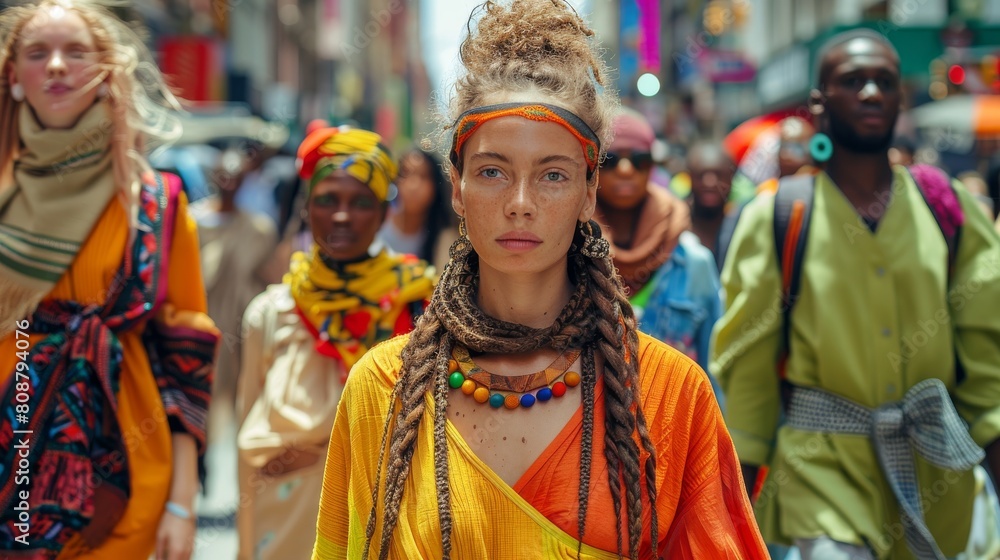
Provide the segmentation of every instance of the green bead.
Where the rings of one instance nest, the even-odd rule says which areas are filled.
[[[460,372],[452,372],[449,378],[449,384],[451,388],[456,389],[460,388],[465,380],[465,376]]]
[[[490,396],[489,403],[492,408],[499,408],[503,406],[505,400],[503,395],[494,393]]]

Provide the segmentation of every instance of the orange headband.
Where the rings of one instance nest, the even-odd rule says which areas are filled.
[[[580,142],[587,165],[587,180],[591,179],[599,164],[600,140],[590,127],[579,117],[571,112],[556,106],[538,103],[505,103],[474,108],[461,114],[455,123],[452,148],[450,154],[450,161],[456,169],[461,170],[460,157],[462,146],[481,125],[492,119],[509,116],[518,116],[532,120],[552,122],[563,126]]]

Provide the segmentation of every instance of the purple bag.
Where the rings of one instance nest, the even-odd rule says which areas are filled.
[[[956,257],[961,230],[964,223],[965,217],[956,193],[947,174],[937,167],[926,164],[917,164],[907,167],[909,171],[936,220],[948,246],[948,261],[950,274]]]

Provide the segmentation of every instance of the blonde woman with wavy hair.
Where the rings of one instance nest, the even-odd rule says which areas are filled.
[[[329,447],[313,558],[580,558],[765,559],[767,554],[753,518],[734,451],[706,375],[691,359],[636,330],[635,318],[594,216],[601,149],[608,144],[616,100],[605,85],[606,70],[590,41],[593,33],[568,4],[558,0],[514,0],[511,4],[485,3],[459,51],[466,71],[457,83],[449,117],[452,205],[462,219],[462,231],[426,311],[411,334],[376,346],[354,367],[342,395]]]
[[[188,560],[194,547],[193,500],[199,484],[198,459],[205,449],[205,421],[218,333],[205,311],[195,228],[177,178],[154,173],[143,157],[149,141],[169,140],[179,132],[168,112],[177,106],[140,40],[121,22],[99,6],[61,0],[50,0],[5,10],[0,19],[0,387],[0,432],[25,438],[0,441],[0,554],[23,558],[145,558],[155,551],[157,559]]]

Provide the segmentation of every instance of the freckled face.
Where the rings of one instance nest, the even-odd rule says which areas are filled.
[[[465,217],[469,238],[480,258],[481,269],[493,269],[507,273],[538,273],[566,266],[566,259],[578,221],[587,221],[593,216],[596,199],[596,181],[588,185],[586,164],[580,143],[563,127],[554,123],[533,121],[515,116],[497,118],[485,123],[463,144],[462,173],[452,170],[453,202],[456,212]]]

